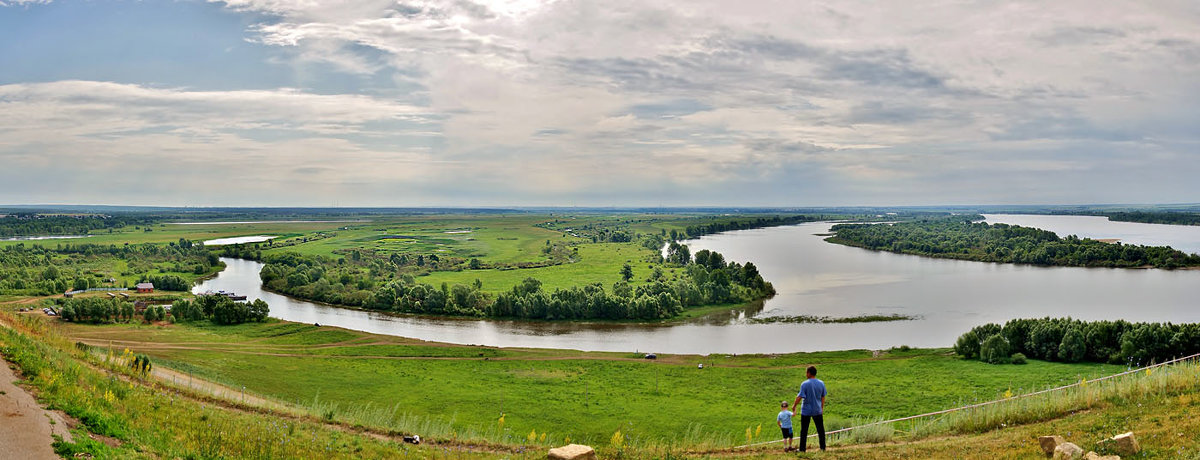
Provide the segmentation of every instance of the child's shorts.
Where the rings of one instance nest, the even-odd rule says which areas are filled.
[[[784,438],[793,438],[793,429],[789,427],[790,428],[782,428],[781,426],[782,436]]]

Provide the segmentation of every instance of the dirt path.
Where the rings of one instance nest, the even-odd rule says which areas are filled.
[[[65,441],[71,442],[72,438],[64,418],[60,414],[44,410],[28,392],[13,383],[17,378],[5,360],[0,355],[0,458],[53,459],[59,458],[51,447],[54,434],[60,435]]]

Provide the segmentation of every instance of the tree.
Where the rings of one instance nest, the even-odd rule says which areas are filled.
[[[634,275],[631,267],[627,262],[620,271],[623,280],[627,282],[631,280]]]
[[[1086,351],[1085,339],[1083,333],[1077,328],[1070,328],[1064,335],[1061,343],[1058,349],[1058,358],[1065,362],[1078,362],[1084,358]]]
[[[1010,358],[1010,350],[1008,341],[1001,334],[994,334],[983,341],[980,352],[981,358],[984,361],[991,364],[999,364],[1008,362]]]
[[[973,359],[979,356],[981,343],[978,336],[974,330],[966,332],[960,336],[954,346],[954,351],[959,355],[967,359]]]

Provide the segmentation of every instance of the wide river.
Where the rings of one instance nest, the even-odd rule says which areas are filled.
[[[894,346],[943,347],[952,345],[957,336],[976,325],[1022,317],[1067,316],[1083,319],[1125,319],[1135,321],[1200,322],[1200,271],[1042,267],[946,260],[871,251],[827,243],[818,234],[827,232],[831,223],[810,223],[801,225],[731,232],[707,236],[687,242],[693,251],[708,249],[723,253],[728,260],[752,261],[779,292],[760,307],[670,325],[586,324],[453,319],[400,316],[321,305],[263,291],[257,274],[262,264],[238,259],[222,259],[229,266],[215,278],[198,285],[193,292],[224,290],[266,300],[270,305],[271,317],[434,341],[495,346],[676,353],[768,353],[852,349],[880,349]],[[1200,227],[1115,223],[1081,216],[1038,216],[1041,228],[1096,238],[1133,239],[1131,234],[1150,235],[1151,240],[1195,251],[1200,239]],[[749,324],[744,317],[801,315],[840,316],[894,313],[919,316],[920,320],[853,324]],[[1006,222],[1009,216],[988,216],[990,222]]]

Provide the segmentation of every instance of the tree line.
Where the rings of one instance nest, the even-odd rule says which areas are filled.
[[[1050,361],[1111,363],[1137,366],[1200,353],[1200,324],[1144,323],[1131,323],[1123,320],[1086,322],[1069,318],[1047,318],[1037,319],[1013,319],[1002,325],[992,323],[976,327],[960,336],[953,348],[957,354],[968,359],[978,359],[991,363],[1004,363],[1014,361],[1023,361],[1026,357]]]
[[[791,216],[781,216],[759,217],[751,219],[739,218],[722,219],[712,222],[700,224],[688,225],[682,234],[672,231],[671,239],[689,239],[720,232],[761,228],[776,226],[792,225],[820,220],[820,216],[804,215],[795,215]]]
[[[1062,238],[1050,231],[1013,225],[976,222],[981,216],[955,216],[941,219],[927,219],[891,224],[841,224],[831,227],[836,234],[826,240],[830,242],[897,253],[988,262],[1015,263],[1040,265],[1097,267],[1140,267],[1173,268],[1200,266],[1200,255],[1192,255],[1168,247],[1132,245],[1102,242],[1073,235]]]
[[[1159,224],[1184,225],[1200,225],[1200,213],[1194,212],[1145,211],[1131,211],[1129,212],[1106,212],[1102,214],[1110,220],[1119,221]]]
[[[178,300],[172,306],[171,311],[174,321],[183,322],[199,321],[207,319],[216,324],[223,325],[239,324],[253,321],[260,322],[265,321],[269,314],[269,305],[259,298],[249,302],[237,302],[224,295],[214,294],[197,296],[194,300]]]
[[[95,230],[123,228],[128,225],[148,225],[155,221],[149,218],[133,216],[109,216],[87,215],[75,216],[53,215],[44,215],[33,213],[15,213],[0,217],[0,237],[83,235]]]

